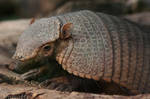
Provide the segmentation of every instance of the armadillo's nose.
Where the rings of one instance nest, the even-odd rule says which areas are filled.
[[[16,66],[15,62],[11,62],[8,67],[10,70],[14,71],[16,67]]]
[[[13,71],[18,73],[22,73],[21,72],[19,68],[21,62],[17,60],[12,61],[9,65],[8,68],[9,69]]]

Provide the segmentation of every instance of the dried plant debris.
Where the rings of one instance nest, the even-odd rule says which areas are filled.
[[[5,99],[38,99],[39,96],[44,94],[45,93],[35,94],[37,93],[27,92],[24,92],[16,94],[11,94],[6,97]]]

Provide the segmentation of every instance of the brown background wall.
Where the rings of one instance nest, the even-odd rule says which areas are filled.
[[[0,0],[0,20],[5,19],[21,18],[30,17],[39,17],[43,16],[59,14],[61,13],[73,11],[84,9],[90,9],[90,10],[103,12],[115,15],[122,15],[126,14],[139,12],[146,11],[150,11],[150,1],[148,0]]]

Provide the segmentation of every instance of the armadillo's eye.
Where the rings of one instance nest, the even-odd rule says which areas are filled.
[[[49,44],[45,44],[42,48],[39,54],[39,55],[50,56],[53,54],[54,46],[54,44],[52,43],[47,43]]]
[[[46,51],[50,51],[51,50],[51,46],[49,45],[47,45],[43,47],[43,50]]]

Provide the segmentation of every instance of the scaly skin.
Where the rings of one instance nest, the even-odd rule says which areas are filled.
[[[75,12],[53,17],[40,19],[34,23],[23,33],[19,39],[18,46],[17,44],[17,49],[13,58],[17,60],[25,62],[40,57],[40,60],[44,58],[48,59],[48,61],[52,60],[56,60],[60,64],[62,65],[63,69],[77,76],[84,78],[93,79],[98,81],[100,80],[104,80],[107,82],[113,82],[117,84],[125,87],[129,89],[135,93],[146,93],[150,92],[150,76],[149,78],[150,68],[149,64],[150,60],[150,52],[149,54],[150,46],[150,33],[144,31],[139,27],[132,23],[122,19],[116,17],[101,13],[95,13],[91,11],[84,10],[84,11]],[[15,69],[18,70],[23,67],[17,65]],[[47,58],[48,55],[51,58]]]

